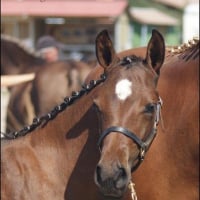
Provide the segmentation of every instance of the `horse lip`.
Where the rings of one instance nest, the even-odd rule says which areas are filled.
[[[108,198],[110,200],[121,199],[123,196],[123,194],[118,194],[120,195],[116,194],[103,194],[105,198],[105,200]]]
[[[105,196],[104,194],[104,200],[121,200],[123,196],[116,197],[110,196]]]
[[[100,187],[100,190],[103,195],[108,198],[110,199],[108,200],[114,199],[112,200],[117,199],[121,199],[123,196],[126,190],[126,187],[120,188],[122,189],[113,188],[109,190],[110,189]]]
[[[95,172],[94,180],[95,178],[95,183],[99,189],[99,190],[101,193],[105,198],[105,200],[113,200],[111,199],[115,200],[120,199],[123,197],[127,190],[129,181],[130,179],[130,175],[128,172],[128,179],[126,183],[124,184],[118,182],[114,182],[116,183],[110,187],[109,188],[107,184],[101,184],[97,181],[97,177]],[[116,181],[115,179],[114,181]]]

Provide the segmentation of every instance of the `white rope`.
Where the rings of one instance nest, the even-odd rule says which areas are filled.
[[[134,187],[135,185],[131,180],[128,186],[131,191],[131,196],[132,200],[137,200],[137,195]]]

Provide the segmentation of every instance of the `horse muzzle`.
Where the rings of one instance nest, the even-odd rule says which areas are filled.
[[[118,198],[122,197],[126,190],[129,182],[130,176],[129,174],[128,176],[127,170],[123,167],[116,165],[112,167],[112,169],[107,167],[100,164],[98,164],[96,168],[95,175],[95,182],[104,196],[114,197]]]

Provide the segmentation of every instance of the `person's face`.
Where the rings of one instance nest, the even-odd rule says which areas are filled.
[[[59,57],[59,53],[57,48],[52,47],[51,49],[50,47],[47,51],[43,52],[43,57],[47,60],[45,61],[50,62],[57,61]]]

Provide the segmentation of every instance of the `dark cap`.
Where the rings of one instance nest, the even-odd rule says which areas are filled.
[[[39,38],[36,44],[36,50],[40,50],[44,48],[53,47],[59,48],[59,44],[53,37],[49,36],[43,36]]]

